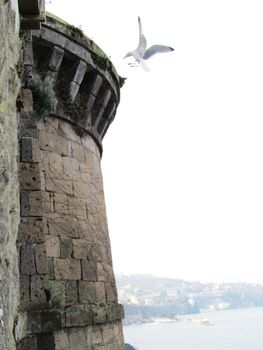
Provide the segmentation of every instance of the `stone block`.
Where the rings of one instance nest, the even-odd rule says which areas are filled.
[[[33,163],[38,162],[40,157],[38,143],[37,139],[24,137],[22,138],[21,139],[21,148],[20,152],[21,156],[21,160],[22,162]]]
[[[37,346],[38,346],[36,350],[55,350],[55,346],[54,335],[53,333],[45,333],[41,334],[38,334],[37,337]]]
[[[58,118],[53,117],[49,116],[49,117],[38,121],[37,126],[38,124],[38,130],[45,131],[43,132],[51,133],[57,135],[58,127],[58,122],[59,124]]]
[[[96,243],[90,243],[88,247],[88,260],[98,261],[102,261],[102,254],[100,244]]]
[[[96,346],[101,346],[103,343],[103,335],[101,327],[97,326],[95,326],[93,327],[92,336],[92,341],[95,347]]]
[[[71,258],[73,246],[72,248],[72,239],[67,237],[60,237],[60,257],[64,259],[69,258]]]
[[[69,157],[63,157],[62,160],[63,164],[64,174],[65,175],[68,177],[75,179],[79,179],[81,178],[80,171],[79,161],[77,159]]]
[[[48,283],[49,296],[50,300],[49,302],[53,309],[54,308],[63,308],[65,305],[65,282],[63,281],[50,280]]]
[[[106,297],[106,301],[109,302],[117,302],[117,290],[115,284],[111,282],[105,282]]]
[[[83,79],[87,69],[87,65],[84,61],[80,60],[76,69],[73,79],[73,81],[80,85]]]
[[[19,136],[22,138],[36,138],[37,136],[37,122],[36,118],[33,117],[33,113],[28,113],[24,111],[21,111],[20,115],[19,124],[20,128],[19,129]]]
[[[114,342],[115,338],[115,336],[113,330],[113,326],[111,325],[107,326],[104,326],[102,330],[103,340],[104,344],[112,344]]]
[[[20,90],[22,91],[23,111],[26,112],[33,112],[33,102],[32,91],[29,89],[24,89]]]
[[[61,155],[55,153],[47,152],[45,155],[48,160],[48,167],[49,175],[54,178],[58,178],[62,176],[63,172],[62,158]]]
[[[61,330],[60,331],[56,331],[54,332],[55,348],[57,350],[66,350],[70,349],[69,340],[68,334],[67,331]]]
[[[76,259],[87,259],[88,253],[88,246],[87,241],[79,239],[74,239],[72,240],[73,248],[73,257]]]
[[[124,311],[123,305],[119,304],[117,304],[117,318],[116,316],[117,320],[118,320],[120,321],[124,319],[125,316]]]
[[[55,235],[67,237],[77,238],[79,236],[80,226],[79,221],[75,218],[70,216],[66,216],[61,214],[56,214],[54,215],[50,215],[49,218],[49,226],[50,234]]]
[[[58,132],[59,135],[68,139],[76,142],[80,144],[81,144],[81,139],[76,133],[74,129],[71,124],[68,123],[64,121],[60,121],[59,123]]]
[[[115,303],[110,303],[106,305],[107,315],[107,321],[110,323],[114,323],[116,321],[117,317],[117,304]]]
[[[62,315],[60,311],[56,310],[46,310],[41,312],[41,328],[42,332],[52,332],[54,331],[62,328]]]
[[[31,299],[31,307],[36,308],[41,308],[46,307],[48,303],[47,298],[48,300],[45,290],[48,290],[48,285],[46,277],[42,276],[35,275],[31,277],[31,291],[30,295]]]
[[[36,268],[38,274],[47,274],[48,272],[47,254],[46,253],[45,244],[44,243],[36,245],[35,250]]]
[[[75,142],[71,142],[70,144],[72,157],[78,160],[80,164],[85,162],[85,158],[83,146]]]
[[[21,190],[33,190],[31,191],[38,190],[42,190],[40,173],[39,164],[33,163],[21,163],[20,165],[19,174],[19,178],[20,186]]]
[[[22,217],[31,215],[30,214],[30,209],[29,196],[29,192],[27,191],[21,191],[20,194],[20,214]]]
[[[61,194],[55,193],[53,199],[54,197],[54,211],[58,213],[68,213],[67,199],[67,195],[65,194]]]
[[[87,303],[92,304],[97,302],[95,283],[96,282],[79,281],[79,294],[80,302],[83,303]]]
[[[27,309],[30,307],[30,283],[29,276],[20,276],[20,306],[22,310]]]
[[[44,194],[44,192],[38,191],[32,191],[34,192],[29,192],[29,199],[30,215],[28,216],[42,216],[43,214],[43,199],[42,194]]]
[[[66,305],[77,304],[78,302],[78,291],[77,282],[75,281],[66,281],[65,284],[65,301]]]
[[[66,327],[77,327],[89,325],[92,323],[92,315],[91,308],[87,305],[78,305],[74,306],[71,306],[66,309]]]
[[[86,150],[92,152],[90,153],[96,154],[98,151],[98,147],[93,138],[88,134],[86,135],[84,135],[81,140],[82,144],[86,149]]]
[[[71,152],[70,145],[68,140],[60,136],[56,136],[54,139],[53,144],[54,142],[54,152],[59,155],[63,157],[70,156]]]
[[[51,174],[47,173],[46,172],[45,181],[45,186],[46,190],[51,192],[60,193],[71,195],[73,195],[73,187],[72,180],[67,180],[54,178]]]
[[[103,282],[107,281],[107,274],[104,268],[104,264],[101,262],[97,262],[97,271],[98,281],[103,281]]]
[[[61,259],[55,258],[54,261],[54,268],[55,278],[58,280],[80,280],[81,278],[81,269],[80,262],[79,260],[65,259]]]
[[[28,317],[28,329],[30,333],[40,333],[41,331],[41,313],[39,310],[33,311],[35,310],[29,310],[27,315]],[[35,350],[38,348],[34,349]]]
[[[54,152],[54,138],[52,134],[45,132],[40,130],[39,133],[38,139],[39,141],[39,148],[44,151]]]
[[[64,50],[54,45],[53,50],[49,63],[48,68],[53,71],[58,71],[62,61],[64,54]]]
[[[97,280],[97,266],[96,262],[92,261],[84,260],[81,261],[82,269],[82,279],[85,280],[92,282],[98,281]]]
[[[97,96],[101,87],[103,79],[102,78],[100,75],[96,75],[94,79],[90,93],[95,96]]]
[[[19,341],[17,345],[16,350],[34,350],[38,349],[37,346],[37,337],[35,336],[27,336]]]
[[[82,328],[71,328],[69,332],[69,338],[70,346],[71,347],[67,348],[71,350],[76,349],[76,343],[78,347],[78,348],[82,350],[93,350],[93,349],[87,346],[84,329]]]
[[[96,296],[97,302],[100,303],[106,303],[106,299],[105,286],[104,282],[95,282]]]
[[[79,90],[80,86],[79,84],[73,81],[72,80],[69,84],[69,96],[72,102],[73,101],[74,101]]]
[[[66,39],[67,41],[66,37],[58,33],[53,30],[48,29],[48,28],[43,26],[40,33],[42,38],[47,41],[52,43],[53,44],[62,48],[65,47]]]
[[[53,280],[55,278],[54,273],[54,263],[53,258],[47,257],[48,267],[48,278],[49,280]]]
[[[101,304],[94,304],[96,305],[92,305],[92,309],[93,323],[96,324],[102,324],[107,322],[107,317],[106,306]]]
[[[88,197],[90,188],[88,183],[87,183],[80,181],[73,181],[74,195],[77,198],[81,198],[86,199]]]
[[[33,275],[36,273],[35,258],[35,253],[33,245],[27,245],[21,247],[20,258],[20,263],[21,265],[20,270],[22,275]]]
[[[60,241],[58,236],[48,235],[46,235],[46,239],[45,243],[46,253],[48,257],[60,257]]]

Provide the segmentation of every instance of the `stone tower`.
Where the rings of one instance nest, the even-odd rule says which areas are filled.
[[[122,306],[118,304],[115,280],[113,271],[100,164],[102,152],[102,140],[115,115],[119,100],[120,79],[110,61],[94,42],[85,37],[79,29],[51,16],[38,30],[21,31],[22,56],[16,70],[21,71],[21,91],[17,98],[18,124],[14,124],[12,132],[19,139],[13,143],[18,145],[18,161],[12,170],[16,184],[14,198],[19,200],[12,230],[13,241],[10,254],[16,267],[12,273],[5,277],[5,266],[2,266],[2,288],[14,285],[13,295],[2,293],[2,304],[10,305],[11,313],[3,306],[2,311],[3,333],[12,330],[15,345],[0,345],[0,349],[39,350],[69,350],[88,349],[120,350],[124,348],[121,321],[124,317]],[[5,263],[10,265],[10,259],[5,258]],[[12,344],[11,340],[5,340],[5,344]],[[8,237],[6,245],[11,244]],[[17,92],[14,88],[13,99]]]

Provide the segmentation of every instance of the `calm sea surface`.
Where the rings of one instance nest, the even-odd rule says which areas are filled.
[[[263,350],[263,308],[254,308],[238,310],[228,310],[212,312],[195,315],[185,315],[186,317],[197,318],[205,317],[212,321],[214,325],[206,325],[195,322],[178,321],[171,323],[155,323],[140,325],[133,325],[124,327],[125,342],[129,343],[139,350]]]

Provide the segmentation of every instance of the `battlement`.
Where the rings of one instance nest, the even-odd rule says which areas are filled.
[[[24,64],[26,69],[23,83],[25,87],[32,85],[33,99],[35,96],[38,117],[41,118],[50,113],[68,121],[91,135],[102,151],[102,140],[115,116],[120,97],[120,84],[119,77],[111,62],[102,50],[91,40],[84,35],[81,30],[62,21],[53,16],[49,15],[45,24],[42,25],[40,30],[33,30],[31,39],[25,37]]]

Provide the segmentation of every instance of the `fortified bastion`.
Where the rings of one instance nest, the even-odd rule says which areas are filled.
[[[16,0],[0,1],[0,155],[0,237],[1,251],[0,350],[67,350],[90,349],[119,350],[124,349],[122,329],[123,307],[118,303],[116,286],[113,270],[100,163],[102,152],[102,140],[115,116],[120,97],[121,80],[108,58],[95,43],[83,35],[80,30],[52,16],[47,16],[40,28],[39,21],[44,21],[41,9],[42,1],[19,1],[19,12]],[[26,4],[36,5],[36,14],[33,5],[28,14]],[[18,35],[19,19],[21,21],[20,40]]]

